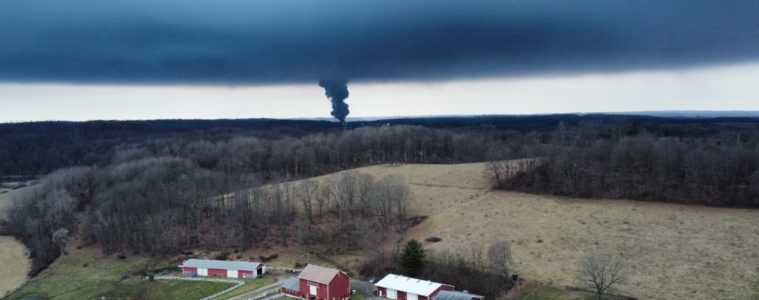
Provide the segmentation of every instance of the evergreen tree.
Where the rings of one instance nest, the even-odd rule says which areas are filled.
[[[417,241],[412,239],[406,245],[401,255],[401,266],[404,271],[405,275],[412,276],[412,277],[417,276],[423,271],[424,265],[425,251],[421,244]]]

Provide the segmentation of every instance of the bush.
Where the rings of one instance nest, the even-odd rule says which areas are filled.
[[[485,259],[478,252],[469,259],[459,255],[449,255],[443,254],[426,261],[424,271],[421,275],[422,278],[434,281],[447,283],[456,286],[456,288],[470,291],[472,293],[484,296],[487,299],[495,299],[510,289],[514,285],[510,278],[505,274],[499,274],[491,272]]]
[[[226,251],[225,251],[218,253],[214,258],[214,259],[219,260],[228,260],[230,253]]]
[[[431,243],[436,243],[442,241],[442,238],[436,236],[432,236],[427,238],[424,240]]]

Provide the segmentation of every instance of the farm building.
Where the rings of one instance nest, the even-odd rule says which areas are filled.
[[[467,292],[455,291],[440,291],[434,298],[434,300],[481,300],[484,298],[483,296],[471,294]]]
[[[266,267],[264,264],[256,262],[228,261],[210,260],[190,259],[183,262],[183,264],[179,266],[182,270],[183,274],[190,276],[203,276],[214,277],[237,278],[256,278],[266,273]]]
[[[287,280],[282,284],[282,291],[285,295],[296,298],[314,300],[345,300],[349,298],[351,294],[350,289],[350,278],[346,273],[336,269],[327,268],[309,264],[303,270],[298,277]]]
[[[394,300],[434,300],[436,295],[442,291],[454,291],[454,286],[423,280],[393,274],[389,274],[374,285],[377,287],[378,296]]]

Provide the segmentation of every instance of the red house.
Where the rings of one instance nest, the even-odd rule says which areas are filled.
[[[350,287],[350,279],[346,273],[336,269],[327,268],[309,264],[300,274],[296,279],[294,278],[284,282],[282,286],[282,292],[288,296],[301,299],[316,300],[346,300],[351,296]]]

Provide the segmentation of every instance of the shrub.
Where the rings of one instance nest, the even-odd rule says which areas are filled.
[[[436,243],[442,241],[442,238],[436,236],[432,236],[427,238],[424,240],[431,243]]]

